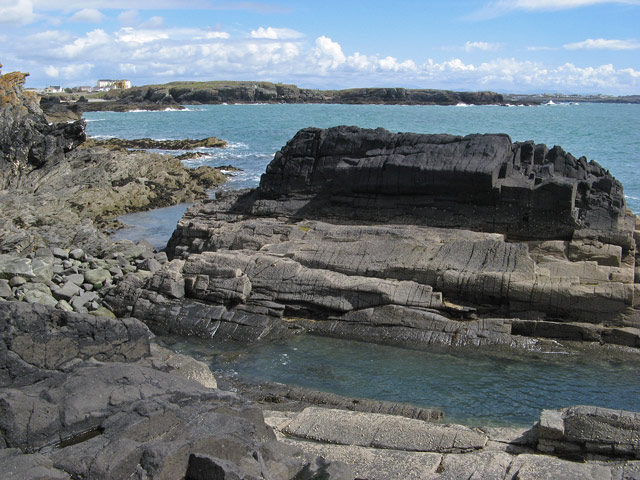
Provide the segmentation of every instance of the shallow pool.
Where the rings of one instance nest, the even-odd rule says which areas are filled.
[[[192,355],[208,363],[216,373],[258,380],[269,380],[351,396],[412,403],[421,406],[441,407],[444,411],[446,421],[474,425],[530,425],[538,418],[542,409],[584,404],[620,409],[640,411],[640,354],[626,354],[609,349],[597,348],[568,349],[559,344],[540,352],[525,352],[501,348],[467,349],[461,350],[434,348],[424,351],[307,335],[300,335],[281,342],[256,345],[240,349],[236,346],[222,346],[196,339],[172,341],[172,348]]]

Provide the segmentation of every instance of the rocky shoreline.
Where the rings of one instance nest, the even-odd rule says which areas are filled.
[[[151,331],[239,341],[266,340],[305,330],[378,341],[525,346],[542,333],[583,336],[586,340],[638,347],[634,309],[635,217],[625,210],[621,186],[598,166],[555,150],[498,139],[467,139],[439,137],[430,143],[411,136],[406,144],[382,131],[303,131],[276,156],[256,192],[231,192],[196,206],[183,218],[166,252],[156,252],[147,243],[111,242],[103,231],[114,215],[205,195],[204,190],[220,180],[215,171],[188,172],[174,157],[85,145],[83,122],[49,125],[33,96],[23,93],[24,74],[0,76],[1,217],[0,244],[0,468],[5,478],[37,479],[208,478],[328,479],[461,478],[640,478],[640,419],[636,413],[581,406],[545,412],[531,429],[481,429],[441,423],[442,411],[394,403],[349,398],[274,384],[243,388],[243,395],[221,389],[206,364],[156,345]],[[492,220],[478,225],[478,211],[461,208],[461,195],[454,192],[438,203],[418,191],[434,174],[412,170],[416,155],[429,155],[427,145],[437,145],[443,158],[457,158],[475,203],[489,191],[494,201],[498,181],[504,210],[510,204],[522,221],[512,226]],[[461,210],[456,225],[431,226],[440,209]],[[590,323],[576,323],[563,302],[569,301],[581,314],[600,305]],[[461,179],[450,172],[431,188],[440,196]],[[434,258],[447,260],[444,273],[421,261],[435,244]],[[516,295],[528,288],[540,295],[527,303]],[[405,199],[399,189],[416,184],[407,178],[420,180]],[[503,294],[498,278],[518,287]],[[378,162],[387,172],[381,177],[368,167]],[[539,314],[517,319],[512,314],[535,311]],[[481,165],[459,152],[482,156]],[[539,192],[554,196],[551,208]],[[530,229],[521,216],[529,212]],[[221,380],[220,387],[239,390]],[[549,208],[560,214],[547,219]]]

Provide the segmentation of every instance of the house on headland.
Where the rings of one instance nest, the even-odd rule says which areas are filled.
[[[100,79],[97,83],[95,90],[100,91],[106,91],[114,89],[124,89],[131,88],[131,81],[124,79],[118,80],[104,79]]]

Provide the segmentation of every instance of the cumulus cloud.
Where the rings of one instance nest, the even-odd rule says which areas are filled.
[[[475,50],[490,51],[498,50],[501,46],[501,44],[476,41],[475,42],[467,41],[464,48],[468,52]]]
[[[256,30],[252,30],[250,34],[251,38],[275,39],[283,40],[298,39],[304,37],[304,34],[301,33],[292,29],[284,28],[260,27]]]
[[[458,58],[417,62],[413,59],[401,59],[391,56],[368,55],[361,52],[345,53],[340,43],[326,36],[321,36],[312,41],[305,38],[273,39],[268,27],[262,28],[266,36],[232,35],[226,32],[192,28],[157,28],[123,27],[111,34],[99,28],[80,36],[59,30],[41,32],[13,45],[16,55],[33,59],[30,68],[33,79],[39,73],[45,78],[56,78],[71,85],[86,84],[116,72],[138,83],[158,83],[180,79],[264,79],[327,88],[328,78],[333,86],[421,86],[427,88],[512,91],[551,91],[631,94],[640,90],[640,72],[631,68],[617,69],[611,65],[584,67],[569,63],[556,65],[505,58],[484,62],[471,62]]]
[[[339,43],[335,42],[329,38],[324,36],[316,38],[315,47],[313,50],[313,55],[317,62],[318,67],[323,71],[326,71],[330,69],[335,69],[346,62],[346,58]]]
[[[38,17],[34,14],[32,2],[29,0],[9,0],[0,2],[0,24],[19,25],[25,25],[31,23],[37,19]]]
[[[563,48],[569,50],[631,50],[640,49],[640,42],[636,40],[626,40],[604,39],[601,38],[597,39],[587,39],[583,41],[563,45]]]
[[[99,23],[106,17],[99,10],[91,8],[85,8],[75,13],[69,20],[73,22]]]
[[[60,67],[50,65],[44,68],[45,74],[49,77],[55,79],[61,78],[62,79],[72,79],[77,78],[84,75],[87,75],[94,66],[93,64],[87,63],[80,64],[73,64],[67,65]]]

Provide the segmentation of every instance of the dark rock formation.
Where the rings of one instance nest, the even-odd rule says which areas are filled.
[[[278,443],[271,429],[266,426],[260,411],[235,394],[206,387],[185,377],[185,369],[175,368],[176,362],[163,355],[150,357],[149,330],[136,319],[115,320],[72,313],[20,303],[0,302],[0,470],[5,475],[22,474],[22,478],[78,478],[106,479],[141,478],[208,478],[215,474],[224,477],[291,479],[302,470],[314,467],[317,457],[311,465],[299,449]]]
[[[208,167],[190,170],[172,156],[138,152],[133,154],[82,145],[86,138],[83,121],[49,124],[40,107],[36,95],[23,90],[25,74],[15,72],[0,76],[0,203],[0,252],[29,253],[42,246],[67,248],[82,247],[93,254],[107,243],[96,227],[108,227],[115,216],[133,211],[191,201],[208,196],[206,189],[223,182],[226,178],[218,171]],[[219,145],[219,141],[207,140],[206,145]]]
[[[513,144],[507,135],[471,135],[464,137],[445,135],[394,134],[381,129],[374,130],[340,127],[328,130],[308,129],[300,131],[276,156],[261,179],[258,205],[253,208],[257,214],[272,211],[309,218],[382,223],[407,223],[452,228],[463,228],[505,234],[510,238],[535,240],[572,238],[576,230],[588,229],[602,232],[602,236],[626,235],[616,241],[629,249],[632,234],[624,227],[625,203],[621,184],[595,162],[587,162],[584,157],[577,159],[556,146],[552,149],[529,142]],[[305,200],[310,203],[301,208],[300,203]],[[293,208],[287,210],[288,201]]]
[[[121,91],[108,92],[107,102],[97,102],[85,103],[79,107],[84,111],[109,110],[126,110],[132,108],[154,109],[194,104],[249,103],[326,103],[359,104],[422,105],[456,105],[460,103],[482,105],[496,105],[504,103],[503,95],[492,92],[460,92],[445,90],[393,88],[359,88],[344,90],[320,90],[304,89],[294,85],[275,84],[267,82],[177,82],[164,85],[137,87]]]
[[[47,164],[58,164],[64,157],[65,153],[70,152],[85,140],[84,123],[80,122],[50,125],[40,110],[36,95],[22,90],[27,74],[14,72],[0,76],[0,190],[23,187],[25,176]]]
[[[640,346],[640,325],[635,307],[635,218],[625,207],[621,184],[594,162],[575,158],[558,147],[512,142],[506,135],[475,135],[464,137],[441,135],[392,134],[386,131],[340,127],[327,130],[303,129],[277,154],[254,191],[225,193],[186,212],[168,245],[168,255],[176,259],[154,274],[153,280],[125,280],[106,300],[118,314],[126,314],[128,306],[155,331],[248,339],[272,338],[296,327],[321,334],[412,346],[481,344],[531,345],[530,337],[549,337]]]
[[[102,140],[96,140],[92,139],[88,143],[93,146],[103,146],[112,149],[152,149],[175,150],[188,150],[196,148],[222,148],[227,146],[226,142],[215,137],[209,137],[204,139],[156,140],[150,138],[136,139],[131,140],[114,138]]]

